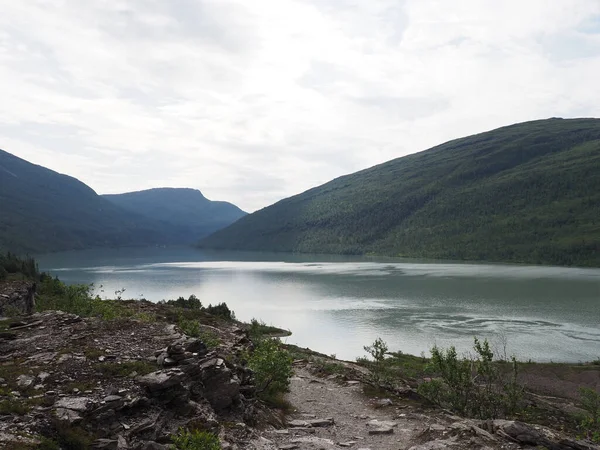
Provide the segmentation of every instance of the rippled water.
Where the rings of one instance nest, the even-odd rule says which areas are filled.
[[[251,253],[209,252],[185,248],[169,249],[131,249],[71,252],[39,256],[40,268],[51,271],[68,283],[94,283],[98,294],[104,297],[113,297],[116,290],[125,289],[124,298],[146,298],[153,301],[195,294],[206,304],[225,301],[242,321],[255,317],[294,332],[288,341],[349,360],[364,354],[362,347],[380,336],[389,343],[390,349],[418,355],[436,344],[443,346],[454,344],[463,352],[471,349],[473,336],[487,337],[500,349],[502,340],[508,343],[508,352],[521,358],[542,361],[585,361],[600,358],[600,269],[587,269],[489,264],[469,264],[391,259]]]

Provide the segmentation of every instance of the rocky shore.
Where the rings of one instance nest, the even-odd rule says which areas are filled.
[[[224,449],[402,449],[422,450],[475,448],[489,449],[545,448],[553,450],[589,450],[600,448],[557,429],[515,421],[481,421],[465,419],[432,407],[421,399],[409,383],[393,392],[374,389],[365,368],[354,363],[338,361],[307,350],[289,348],[295,359],[290,391],[279,408],[269,406],[258,398],[253,374],[244,361],[253,344],[248,327],[238,322],[205,315],[199,321],[204,338],[187,336],[174,319],[173,307],[141,301],[122,303],[133,311],[129,317],[110,320],[75,315],[57,311],[46,311],[0,321],[0,448],[19,449],[84,448],[158,450],[171,448],[172,437],[182,428],[209,431],[217,435]],[[340,370],[326,371],[327,364],[335,364]]]

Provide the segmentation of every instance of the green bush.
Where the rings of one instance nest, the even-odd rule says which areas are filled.
[[[423,396],[439,406],[451,409],[464,416],[492,419],[509,416],[518,411],[523,394],[523,389],[517,382],[517,363],[513,357],[510,377],[506,377],[498,364],[492,360],[494,356],[487,340],[480,342],[476,337],[474,341],[475,359],[458,358],[455,346],[445,350],[435,346],[431,351],[431,369],[440,378],[425,382],[418,386],[418,392]]]
[[[583,433],[582,437],[586,438],[596,443],[600,443],[600,393],[591,388],[583,387],[579,389],[580,397],[580,406],[589,414],[580,421],[580,428]]]
[[[221,450],[221,445],[217,436],[211,433],[203,431],[190,431],[180,428],[177,434],[171,437],[173,444],[171,447],[174,450]]]
[[[377,338],[372,345],[363,347],[366,352],[374,359],[369,365],[371,370],[370,373],[373,382],[380,383],[388,378],[387,367],[385,358],[388,351],[387,343],[380,338]]]
[[[254,376],[258,395],[265,400],[274,399],[277,395],[288,391],[289,387],[290,379],[292,375],[292,359],[287,350],[282,348],[279,339],[270,338],[262,340],[258,343],[248,359],[248,365],[254,372]]]
[[[174,306],[186,309],[198,310],[202,309],[202,304],[200,300],[193,294],[187,299],[181,296],[176,300],[169,300],[165,302],[168,305]]]
[[[208,304],[210,305],[203,310],[209,314],[223,318],[229,320],[234,320],[235,316],[234,312],[228,308],[227,304],[225,302],[214,305]]]
[[[94,285],[67,285],[56,278],[46,277],[41,281],[36,301],[36,308],[38,311],[51,310],[59,310],[65,312],[79,315],[85,317],[98,317],[107,320],[111,320],[129,315],[125,307],[114,301],[102,300],[98,296],[94,297],[91,294]]]

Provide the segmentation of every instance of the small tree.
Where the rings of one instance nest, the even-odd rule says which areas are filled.
[[[279,339],[270,338],[261,340],[258,344],[248,359],[248,365],[254,372],[254,376],[258,395],[264,399],[268,400],[273,398],[280,393],[287,392],[292,374],[292,359],[287,350],[282,348]]]
[[[385,356],[388,352],[388,348],[387,343],[380,338],[377,338],[372,345],[363,347],[366,352],[373,358],[373,362],[371,368],[371,374],[374,382],[377,383],[381,382],[385,377],[386,368],[385,363]]]

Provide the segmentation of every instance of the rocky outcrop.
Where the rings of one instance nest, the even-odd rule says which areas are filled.
[[[35,297],[36,285],[34,282],[24,281],[16,281],[12,282],[6,282],[0,283],[0,316],[20,314],[30,314],[33,312],[35,305]]]
[[[10,322],[17,325],[10,329],[11,336],[0,340],[0,401],[8,405],[21,405],[8,415],[0,417],[0,447],[8,443],[23,442],[24,433],[35,443],[35,436],[55,436],[58,428],[77,429],[80,434],[93,437],[92,448],[155,449],[168,448],[172,436],[181,427],[200,428],[219,433],[222,440],[232,443],[249,440],[257,431],[245,424],[254,423],[263,406],[255,399],[252,371],[237,362],[236,354],[245,350],[248,340],[234,322],[228,322],[219,329],[221,345],[209,350],[202,340],[187,337],[176,328],[163,322],[149,322],[126,320],[113,323],[57,312],[44,312]],[[218,426],[223,422],[238,424],[231,430]]]

